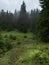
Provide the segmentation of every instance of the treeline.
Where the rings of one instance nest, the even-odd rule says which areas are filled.
[[[31,10],[31,13],[28,13],[26,10],[26,6],[24,1],[21,6],[21,8],[19,12],[16,11],[16,9],[14,13],[12,13],[7,10],[7,12],[6,12],[2,9],[0,12],[0,30],[9,31],[13,30],[17,30],[22,32],[35,31],[36,24],[37,20],[38,22],[40,10],[36,9],[35,10]]]

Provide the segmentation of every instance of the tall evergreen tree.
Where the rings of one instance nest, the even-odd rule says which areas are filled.
[[[35,10],[31,10],[30,19],[31,23],[30,28],[31,26],[31,31],[35,32],[36,26],[36,24],[39,18],[39,13],[41,12],[37,9],[33,9]]]
[[[26,11],[26,6],[24,0],[21,6],[21,9],[20,14],[18,19],[17,26],[18,30],[22,32],[27,32],[29,27],[29,20],[28,15]]]
[[[49,0],[40,0],[41,6],[42,8],[40,20],[38,23],[38,27],[37,25],[38,31],[38,35],[39,35],[41,40],[45,42],[49,42]]]
[[[20,10],[21,14],[27,13],[26,12],[26,6],[24,0],[23,3],[21,6],[21,12]]]

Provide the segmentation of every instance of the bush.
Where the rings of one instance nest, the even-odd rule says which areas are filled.
[[[4,53],[3,52],[2,48],[1,50],[0,48],[0,54]]]
[[[41,53],[37,53],[35,56],[34,61],[35,59],[35,65],[48,65],[49,63],[49,58],[46,56],[49,56],[45,53],[39,54]],[[41,56],[42,54],[42,58]]]
[[[11,35],[8,37],[12,40],[16,40],[16,36],[12,35]]]
[[[4,38],[7,38],[7,35],[5,35]]]
[[[26,34],[24,37],[25,38],[27,38]]]
[[[12,45],[10,43],[6,42],[0,41],[0,49],[4,52],[6,52],[12,48]]]
[[[9,50],[13,47],[12,46],[11,42],[7,39],[6,38],[5,45],[7,48],[7,50]]]
[[[17,42],[17,45],[20,45],[21,43],[22,42]]]
[[[13,49],[12,48],[12,44],[7,42],[6,44],[7,50]]]
[[[3,38],[1,34],[0,36],[0,40],[4,39]]]
[[[0,41],[0,48],[3,48],[5,45],[6,44],[2,41]]]
[[[0,41],[0,50],[1,48],[2,52],[6,52],[7,50],[6,43],[5,43],[2,41]]]

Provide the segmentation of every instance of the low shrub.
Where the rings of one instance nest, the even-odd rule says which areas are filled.
[[[37,53],[35,56],[34,60],[36,61],[34,61],[35,65],[49,65],[49,58],[46,56],[49,56],[45,53],[39,54],[41,53]],[[42,55],[44,56],[41,56]]]
[[[17,42],[17,45],[20,45],[21,43],[22,42]]]
[[[2,41],[0,41],[0,48],[3,48],[5,45],[6,44]]]
[[[16,36],[12,35],[11,35],[8,37],[12,40],[16,40]]]
[[[6,52],[12,48],[12,44],[8,43],[9,42],[0,41],[0,49],[4,52]]]
[[[3,52],[2,48],[1,50],[0,48],[0,54],[4,53]]]
[[[26,34],[24,37],[25,38],[27,38]]]
[[[12,44],[10,43],[6,43],[6,46],[8,50],[12,49]]]
[[[0,36],[0,40],[2,38],[1,34]]]
[[[9,36],[5,35],[4,38],[7,38]]]

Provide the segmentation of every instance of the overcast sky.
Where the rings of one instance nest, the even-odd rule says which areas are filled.
[[[0,0],[0,11],[2,9],[7,10],[11,10],[9,11],[14,12],[15,8],[17,11],[20,10],[21,5],[23,1],[23,0],[4,0]],[[26,7],[27,11],[30,11],[32,9],[37,9],[35,8],[41,9],[40,5],[39,0],[24,0],[25,2],[26,3]]]

